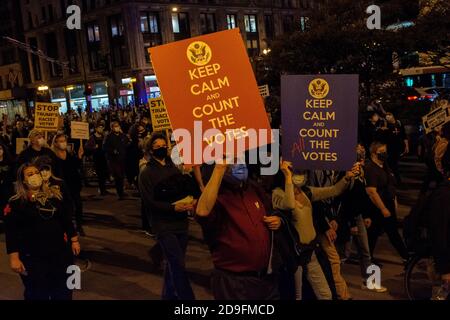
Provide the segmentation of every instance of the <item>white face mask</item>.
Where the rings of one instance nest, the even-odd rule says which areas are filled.
[[[292,177],[293,184],[297,187],[303,187],[306,183],[306,175],[304,174],[294,174]]]
[[[49,181],[50,177],[51,179],[52,174],[50,170],[41,170],[41,175],[43,180],[45,181]]]
[[[43,147],[44,145],[45,147],[45,139],[43,138],[39,138],[37,141],[39,146]]]
[[[30,187],[35,189],[41,187],[42,185],[43,180],[41,175],[39,174],[35,174],[27,178],[27,183]]]
[[[63,143],[59,143],[59,149],[62,150],[66,150],[67,148],[67,142],[61,142]]]

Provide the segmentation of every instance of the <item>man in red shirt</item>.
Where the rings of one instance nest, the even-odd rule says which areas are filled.
[[[230,166],[223,164],[216,164],[213,173],[200,198],[196,210],[197,220],[202,227],[205,239],[210,249],[215,269],[212,274],[212,290],[216,300],[255,300],[278,299],[279,295],[276,277],[271,270],[272,248],[271,230],[277,230],[281,224],[280,218],[276,216],[268,216],[270,208],[266,205],[267,201],[263,192],[259,192],[258,188],[248,181],[248,172],[245,164],[238,164]]]

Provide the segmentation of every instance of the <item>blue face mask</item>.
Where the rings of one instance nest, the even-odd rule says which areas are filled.
[[[234,176],[232,177],[240,182],[244,182],[247,181],[248,177],[248,170],[246,165],[244,164],[236,164],[232,166],[231,171],[231,176]]]

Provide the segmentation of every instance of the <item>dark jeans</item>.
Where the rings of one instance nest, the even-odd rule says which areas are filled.
[[[214,269],[211,278],[211,285],[214,297],[217,300],[280,300],[280,294],[278,284],[278,279],[276,275],[253,276],[244,274],[242,275],[221,270]]]
[[[191,287],[185,267],[185,257],[188,240],[188,234],[187,233],[167,233],[158,235],[158,242],[163,252],[166,259],[166,264],[164,272],[164,282],[162,292],[162,300],[194,300],[195,298],[193,291]]]
[[[124,194],[124,181],[125,169],[125,165],[123,161],[117,160],[119,161],[109,161],[108,163],[110,171],[113,176],[115,183],[116,190],[119,197],[122,197]]]
[[[435,170],[437,169],[432,165],[428,165],[427,163],[427,171],[422,184],[421,189],[421,193],[426,193],[430,188],[430,184],[435,181],[435,188],[443,179],[442,173],[441,175],[439,171]]]
[[[395,211],[390,207],[391,216],[387,218],[383,217],[380,212],[375,213],[378,215],[373,220],[372,226],[368,230],[368,237],[370,252],[373,260],[374,251],[379,236],[385,231],[392,245],[403,259],[408,259],[408,252],[406,247],[399,233],[398,228],[398,223]]]
[[[68,266],[74,263],[70,252],[65,252],[63,253],[47,257],[35,257],[27,255],[21,255],[20,257],[27,271],[27,275],[20,275],[25,288],[24,295],[25,300],[72,300],[72,290],[67,288],[67,280],[70,275],[66,273]]]
[[[132,185],[137,185],[137,178],[139,174],[139,149],[137,150],[129,150],[127,154],[126,161],[127,164],[126,169],[126,176],[129,184]]]
[[[390,169],[391,169],[396,179],[397,183],[401,183],[401,179],[399,169],[400,154],[396,153],[390,153],[387,161]]]
[[[75,214],[76,227],[78,228],[82,226],[83,222],[83,206],[81,196],[79,190],[78,192],[74,191],[72,193],[72,191],[70,192],[74,207],[75,211],[74,210]]]
[[[149,231],[151,231],[151,223],[149,214],[147,213],[148,209],[146,208],[143,200],[141,200],[141,214],[142,230]]]
[[[94,162],[95,171],[98,179],[99,189],[102,194],[106,192],[106,181],[108,177],[108,172],[106,160],[102,159],[95,159]]]

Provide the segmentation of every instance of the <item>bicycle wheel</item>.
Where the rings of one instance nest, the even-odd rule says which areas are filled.
[[[434,266],[434,262],[431,257],[415,256],[410,261],[407,266],[405,271],[404,284],[406,293],[409,300],[430,300],[432,295],[432,287],[439,284],[440,277],[436,274]]]

